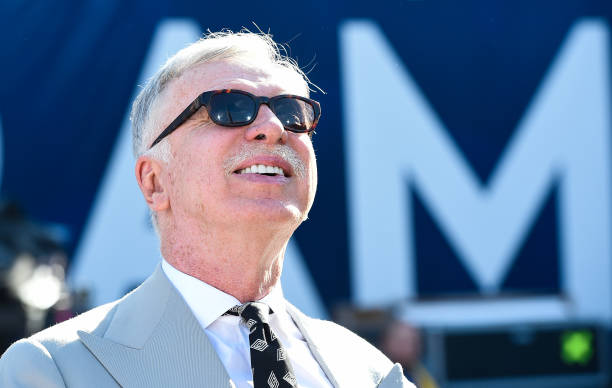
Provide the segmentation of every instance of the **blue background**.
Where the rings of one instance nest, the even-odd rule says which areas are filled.
[[[230,3],[226,2],[92,0],[88,1],[5,1],[0,4],[0,115],[3,127],[2,196],[18,200],[34,220],[65,226],[69,253],[77,246],[135,86],[156,25],[165,18],[178,17],[195,19],[204,30],[254,28],[253,21],[263,30],[271,32],[277,42],[289,44],[291,54],[309,73],[309,77],[327,93],[313,95],[323,105],[323,116],[315,138],[320,174],[317,198],[309,219],[296,233],[301,251],[328,308],[350,298],[350,257],[347,228],[346,167],[343,152],[343,129],[338,27],[344,20],[368,18],[380,26],[481,181],[485,184],[572,23],[585,16],[599,16],[611,23],[612,3],[603,1],[391,1],[379,3],[350,1]],[[559,292],[559,278],[556,193],[553,189],[504,284],[504,290],[546,294]],[[414,214],[419,296],[425,297],[477,291],[474,284],[417,196]],[[385,128],[371,128],[385,137]]]

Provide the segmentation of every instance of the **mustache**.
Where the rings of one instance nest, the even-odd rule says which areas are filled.
[[[225,170],[229,175],[244,161],[253,157],[262,155],[271,156],[275,156],[281,158],[291,165],[293,174],[299,178],[304,178],[306,174],[306,167],[304,163],[300,158],[295,150],[286,144],[275,145],[273,149],[269,145],[253,144],[249,145],[243,144],[236,154],[228,158],[224,163]]]

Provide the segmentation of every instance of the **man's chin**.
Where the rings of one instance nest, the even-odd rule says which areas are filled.
[[[237,216],[240,218],[245,218],[251,221],[276,222],[281,223],[285,223],[297,226],[305,219],[307,218],[307,213],[296,205],[291,203],[285,203],[280,201],[265,199],[253,200],[249,207],[243,208],[240,215]]]

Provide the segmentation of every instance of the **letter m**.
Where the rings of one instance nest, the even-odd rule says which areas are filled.
[[[345,137],[350,224],[353,296],[360,305],[387,304],[406,300],[414,320],[443,323],[453,318],[445,312],[461,311],[468,316],[471,308],[481,322],[498,313],[489,302],[477,301],[458,310],[448,301],[435,306],[435,302],[417,302],[413,232],[409,189],[417,190],[427,209],[481,291],[490,295],[497,293],[548,194],[558,186],[558,224],[562,298],[556,297],[506,306],[505,317],[511,319],[560,319],[575,318],[612,321],[611,189],[609,72],[607,26],[599,20],[586,20],[576,24],[572,29],[496,165],[488,182],[484,184],[479,180],[406,69],[375,24],[364,21],[346,22],[340,29],[344,96]]]

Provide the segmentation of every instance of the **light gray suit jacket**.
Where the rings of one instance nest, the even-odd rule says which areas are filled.
[[[119,300],[99,307],[13,344],[0,359],[0,388],[28,387],[44,388],[59,387],[125,387],[218,387],[229,388],[234,386],[207,336],[186,304],[158,265],[154,274],[135,290]],[[403,377],[400,365],[394,365],[381,353],[362,339],[336,324],[307,317],[290,304],[288,311],[307,341],[312,352],[334,387],[414,387]]]

